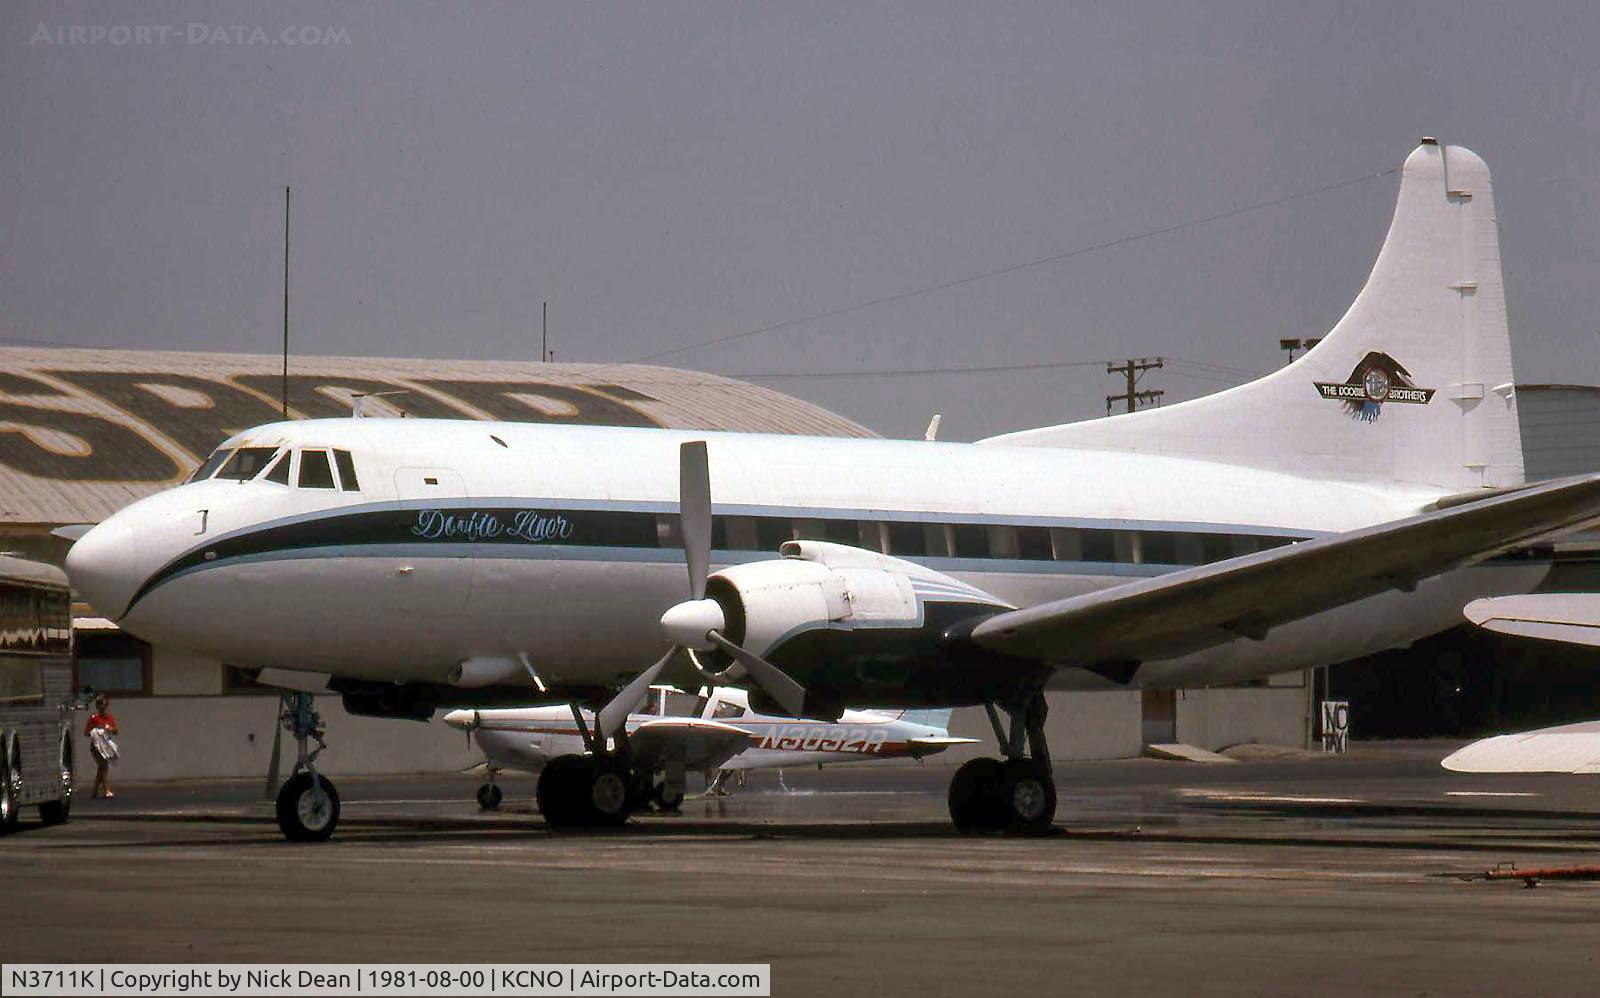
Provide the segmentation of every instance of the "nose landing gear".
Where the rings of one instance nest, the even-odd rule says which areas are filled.
[[[487,782],[480,786],[476,794],[476,798],[481,810],[490,811],[497,810],[501,805],[503,798],[503,791],[495,782],[496,771],[492,766],[487,768]]]
[[[971,760],[958,769],[949,786],[948,807],[955,828],[966,833],[1005,831],[1039,835],[1050,828],[1058,803],[1044,727],[1049,707],[1042,692],[1035,692],[1007,707],[1009,730],[1003,726],[993,703],[985,705],[1005,759],[982,758]]]
[[[278,791],[276,798],[276,817],[279,828],[288,840],[298,842],[324,841],[331,836],[339,821],[340,801],[334,785],[315,770],[315,759],[326,746],[321,718],[316,710],[313,695],[305,692],[284,693],[281,697],[279,723],[294,736],[297,748],[297,759],[291,776]],[[309,740],[316,741],[316,748],[308,751]]]

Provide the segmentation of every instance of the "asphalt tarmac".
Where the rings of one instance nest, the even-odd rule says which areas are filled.
[[[1484,878],[1488,869],[1600,867],[1600,780],[1580,777],[1469,777],[1437,767],[1453,743],[1357,744],[1352,755],[1212,765],[1144,760],[1060,765],[1057,831],[1041,838],[964,837],[949,829],[942,800],[951,769],[941,766],[863,766],[757,775],[731,798],[687,801],[681,816],[648,816],[613,834],[550,834],[535,813],[531,777],[502,776],[506,805],[486,814],[472,802],[477,774],[340,780],[344,817],[333,842],[307,846],[282,842],[256,782],[124,785],[113,800],[78,800],[70,824],[46,828],[31,822],[0,842],[0,957],[7,961],[230,962],[770,962],[774,995],[1105,994],[1593,994],[1600,985],[1600,880]]]

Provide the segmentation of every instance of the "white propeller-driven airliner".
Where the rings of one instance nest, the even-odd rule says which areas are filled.
[[[622,724],[653,683],[690,669],[696,682],[747,686],[764,711],[831,719],[846,705],[987,706],[1003,758],[967,762],[949,786],[950,813],[959,828],[1043,829],[1054,818],[1055,792],[1044,735],[1045,690],[1193,686],[1242,680],[1387,649],[1455,625],[1469,598],[1530,591],[1549,568],[1531,542],[1600,520],[1600,477],[1525,486],[1490,175],[1475,153],[1426,140],[1405,161],[1394,220],[1369,280],[1337,327],[1298,361],[1250,384],[1170,407],[1000,436],[972,444],[415,419],[323,419],[266,424],[229,438],[186,484],[134,503],[87,532],[72,549],[66,567],[83,597],[134,635],[238,665],[321,674],[353,710],[426,717],[440,704],[577,701],[599,708],[585,762],[545,769],[552,822],[589,825],[626,819],[630,765]],[[337,819],[337,797],[303,749],[314,730],[307,696],[292,714],[304,764],[279,796],[280,824],[294,837],[323,838]]]

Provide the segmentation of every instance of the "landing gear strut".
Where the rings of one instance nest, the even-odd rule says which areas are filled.
[[[948,795],[949,812],[957,829],[964,832],[1005,831],[1037,834],[1049,829],[1058,803],[1044,727],[1049,708],[1042,691],[1023,696],[1006,707],[1010,725],[1004,726],[993,703],[985,705],[1005,759],[984,758],[971,760],[958,769],[951,782]]]
[[[611,752],[574,704],[572,712],[590,754],[558,756],[542,768],[536,790],[536,801],[545,821],[553,828],[595,828],[620,827],[629,819],[636,796],[631,790],[634,782],[625,732],[618,732],[615,751]]]
[[[283,784],[276,797],[276,817],[280,829],[287,839],[298,842],[324,841],[330,837],[338,823],[340,811],[339,797],[333,784],[318,773],[315,767],[316,758],[326,746],[321,718],[316,710],[313,695],[308,692],[284,693],[281,698],[279,722],[294,737],[297,749],[297,759],[290,779]],[[316,749],[307,750],[310,740],[316,741]]]

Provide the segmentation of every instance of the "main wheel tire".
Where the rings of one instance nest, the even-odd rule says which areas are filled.
[[[288,840],[296,842],[314,842],[327,840],[336,828],[340,814],[340,802],[335,786],[326,778],[302,772],[289,779],[279,791],[276,801],[276,815],[279,828]]]
[[[958,830],[967,833],[999,830],[1006,826],[1002,796],[1005,785],[1005,770],[1002,761],[991,758],[971,759],[959,768],[952,779],[948,793],[948,806],[953,823]]]
[[[1004,767],[1004,807],[1009,830],[1027,834],[1038,834],[1050,829],[1056,811],[1057,794],[1049,766],[1032,760],[1009,760]]]
[[[70,730],[65,730],[62,734],[58,755],[59,763],[59,796],[57,800],[44,802],[39,805],[39,814],[42,822],[46,824],[60,824],[68,821],[75,782],[73,762],[73,740]]]
[[[619,827],[626,823],[631,813],[630,775],[627,767],[611,759],[596,759],[589,768],[587,802],[593,825],[600,827]]]
[[[488,811],[497,810],[503,799],[503,792],[497,784],[485,783],[478,790],[476,796],[480,809]]]
[[[20,812],[21,782],[20,757],[15,736],[9,733],[0,733],[0,834],[9,833],[17,827]]]
[[[664,783],[654,789],[653,794],[655,807],[664,812],[680,812],[685,795],[682,789],[668,789],[667,785]]]
[[[557,757],[546,765],[541,773],[536,795],[539,808],[547,823],[554,828],[617,827],[625,823],[631,814],[628,771],[614,760],[574,755]]]
[[[541,770],[536,789],[536,804],[547,824],[553,828],[565,828],[584,824],[580,806],[582,800],[577,795],[586,775],[587,761],[584,756],[566,755],[550,760]]]

